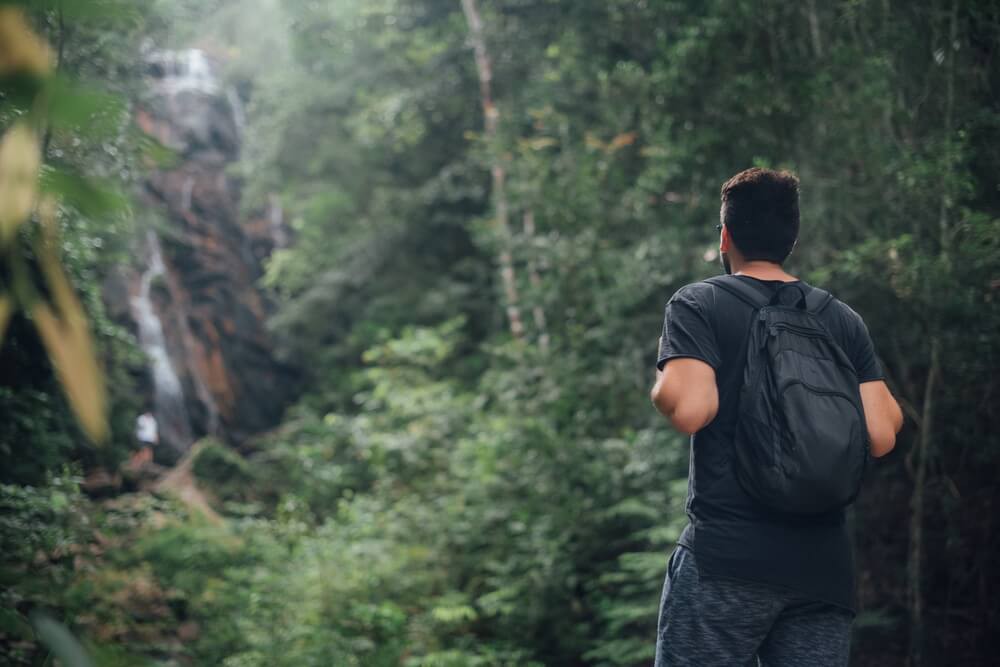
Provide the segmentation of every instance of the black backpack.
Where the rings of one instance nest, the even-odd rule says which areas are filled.
[[[867,430],[856,371],[849,359],[817,317],[834,299],[825,291],[795,282],[780,286],[770,299],[735,276],[718,276],[705,281],[734,295],[753,307],[747,346],[747,355],[733,444],[736,477],[749,495],[770,509],[786,514],[804,515],[828,512],[851,504],[857,495],[870,457]]]

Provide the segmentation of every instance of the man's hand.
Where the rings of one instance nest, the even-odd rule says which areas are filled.
[[[653,403],[661,413],[668,418],[675,429],[691,435],[701,429],[713,420],[718,410],[718,391],[714,369],[704,361],[692,358],[675,358],[667,361],[662,372],[657,370],[657,380],[649,395]]]

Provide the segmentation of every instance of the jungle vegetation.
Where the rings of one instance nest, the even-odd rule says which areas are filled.
[[[865,318],[907,420],[894,452],[874,465],[852,516],[861,603],[853,643],[853,665],[992,665],[1000,636],[1000,409],[1000,5],[989,0],[805,0],[388,0],[157,2],[31,0],[7,5],[49,48],[47,65],[14,62],[0,40],[0,132],[31,124],[49,210],[3,220],[0,387],[0,654],[7,665],[42,665],[53,648],[37,618],[57,620],[100,665],[639,666],[651,661],[659,594],[670,549],[684,524],[688,444],[648,404],[664,304],[678,287],[717,272],[718,187],[733,173],[754,165],[794,170],[802,181],[802,236],[786,268],[844,299]],[[192,470],[218,515],[211,519],[172,498],[147,492],[93,499],[79,490],[84,471],[128,456],[142,353],[127,329],[107,316],[101,281],[127,254],[143,215],[130,193],[151,161],[170,158],[129,119],[129,102],[142,87],[141,42],[148,37],[168,47],[211,43],[227,53],[225,74],[247,98],[247,137],[238,169],[248,210],[279,196],[293,230],[294,242],[272,255],[263,284],[277,308],[271,321],[281,356],[302,370],[301,385],[280,426],[240,444],[203,440]],[[64,292],[42,280],[54,261],[67,276],[86,316],[107,393],[105,403],[81,407],[58,364],[59,333],[46,334],[35,307]],[[62,233],[54,254],[44,236],[55,227]],[[25,296],[27,282],[50,285]]]

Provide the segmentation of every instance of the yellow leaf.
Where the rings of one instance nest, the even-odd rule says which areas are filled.
[[[2,345],[6,326],[13,311],[13,301],[7,296],[3,294],[0,298],[0,345]]]
[[[544,137],[524,138],[520,138],[517,140],[519,148],[523,151],[541,151],[551,146],[558,145],[558,141],[552,137]]]
[[[609,145],[609,150],[614,151],[626,146],[631,145],[635,140],[637,136],[635,132],[630,132],[624,133],[618,135],[613,138]]]
[[[50,47],[31,29],[21,9],[10,5],[0,6],[0,76],[18,72],[25,72],[43,76],[51,71],[53,58]]]
[[[558,143],[554,138],[548,137],[539,137],[528,140],[528,143],[531,148],[536,151],[542,150],[548,147],[556,145]]]
[[[40,143],[36,134],[27,124],[22,122],[14,124],[5,134],[0,142],[0,243],[5,245],[12,239],[21,223],[30,215],[37,194],[38,174],[41,163]]]
[[[93,354],[89,331],[68,326],[58,320],[48,304],[38,301],[32,308],[32,317],[74,412],[84,431],[91,440],[97,443],[103,442],[109,433],[105,409],[105,392],[103,378]]]
[[[31,314],[73,410],[86,434],[95,442],[102,442],[108,436],[108,425],[106,417],[106,393],[103,375],[98,365],[84,311],[54,253],[57,247],[55,213],[55,203],[47,197],[38,207],[43,231],[42,240],[35,248],[40,267],[46,280],[55,310],[47,302],[39,301],[32,306]]]
[[[41,255],[50,260],[53,265],[58,268],[59,264],[56,254],[58,243],[59,230],[56,217],[58,208],[56,201],[51,195],[46,195],[38,202],[37,212],[40,223],[42,248]]]
[[[585,137],[584,137],[586,146],[593,149],[605,150],[606,146],[603,142],[590,132],[585,132]]]
[[[536,109],[528,109],[528,113],[533,119],[537,120],[541,120],[548,116],[553,112],[553,108],[549,105],[544,106],[544,107]]]

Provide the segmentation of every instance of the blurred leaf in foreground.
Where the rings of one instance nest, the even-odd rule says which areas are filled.
[[[5,246],[13,239],[18,228],[29,215],[33,207],[37,192],[38,174],[41,162],[40,143],[37,135],[24,121],[14,124],[5,134],[0,142],[0,243]]]
[[[56,239],[55,202],[48,198],[39,205],[39,215],[43,229],[42,242],[36,245],[36,252],[56,310],[40,299],[31,306],[31,314],[73,409],[87,435],[95,442],[104,441],[109,433],[105,407],[106,395],[103,376],[98,366],[85,314],[55,254],[58,245]]]
[[[45,75],[51,69],[52,61],[51,51],[47,44],[31,30],[21,9],[10,5],[0,6],[0,75],[20,71],[24,71],[39,75]]]
[[[39,294],[16,247],[18,230],[28,219],[38,200],[39,180],[43,157],[40,136],[25,118],[10,126],[0,140],[0,247],[9,261],[12,278],[10,294],[0,294],[0,337],[14,308],[22,308],[30,313],[75,414],[88,437],[95,442],[105,441],[109,431],[106,413],[106,395],[103,376],[98,365],[85,313],[59,261],[55,199],[47,195],[37,204],[41,233],[37,236],[34,250],[47,286],[48,302]],[[112,116],[121,113],[122,105],[109,96],[76,87],[70,81],[51,76],[51,51],[43,40],[34,33],[20,8],[0,5],[0,75],[29,75],[47,80],[31,107],[45,110],[47,123],[71,127],[95,123],[101,116]],[[47,170],[47,191],[62,185],[77,209],[99,214],[115,209],[120,205],[111,195],[72,175]]]
[[[5,295],[0,295],[0,342],[2,342],[4,333],[11,314],[13,309],[13,305],[10,298]]]
[[[39,641],[51,650],[52,654],[66,667],[95,667],[93,662],[81,644],[66,627],[47,614],[39,610],[34,610],[29,615],[31,624]]]

